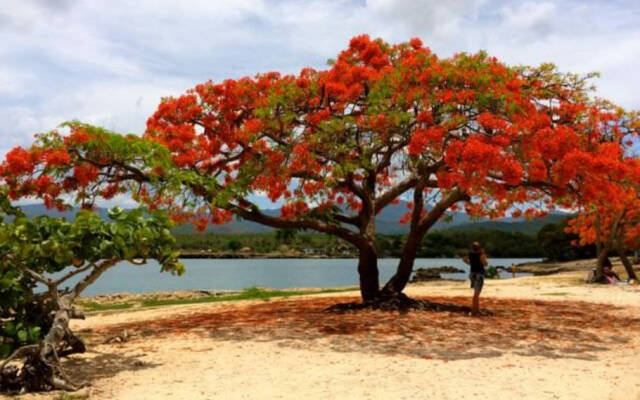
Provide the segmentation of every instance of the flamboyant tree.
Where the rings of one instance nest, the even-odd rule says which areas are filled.
[[[31,149],[17,148],[7,155],[2,172],[14,198],[37,194],[52,206],[59,205],[63,194],[73,192],[80,203],[129,191],[138,199],[156,207],[166,207],[176,220],[191,221],[203,229],[208,223],[221,224],[235,216],[280,229],[312,230],[336,236],[358,248],[361,295],[366,301],[401,292],[409,280],[419,242],[437,220],[460,207],[473,216],[502,217],[515,204],[540,203],[524,212],[530,218],[559,202],[572,205],[570,189],[575,180],[593,181],[601,158],[595,143],[625,119],[619,109],[589,99],[589,77],[559,73],[550,63],[537,67],[510,67],[483,53],[440,59],[417,39],[395,45],[363,35],[354,38],[325,71],[306,68],[296,75],[269,73],[219,83],[205,82],[177,98],[165,98],[148,121],[144,138],[126,137],[78,123],[68,125],[71,131],[67,137],[55,132],[41,136]],[[404,220],[411,227],[395,276],[380,290],[375,241],[375,215],[404,196],[413,199]],[[282,205],[280,217],[263,214],[252,199],[261,194]]]
[[[593,276],[593,281],[597,282],[602,280],[605,259],[615,250],[621,260],[629,278],[637,280],[633,267],[627,256],[628,251],[640,249],[640,159],[619,157],[616,174],[610,169],[606,180],[601,181],[596,191],[589,196],[587,201],[581,202],[579,214],[568,223],[567,231],[578,235],[580,245],[595,244],[597,253],[597,263],[596,272]],[[611,160],[616,160],[612,154]]]
[[[169,218],[161,212],[145,213],[141,210],[124,211],[115,207],[109,214],[112,221],[108,222],[89,210],[80,211],[73,222],[46,216],[26,218],[19,209],[10,205],[5,194],[0,192],[0,216],[9,216],[13,219],[8,222],[0,219],[0,345],[0,357],[5,358],[0,364],[0,391],[11,393],[53,390],[77,390],[78,384],[71,381],[60,363],[60,358],[85,351],[86,347],[82,339],[72,332],[69,325],[71,319],[85,317],[73,304],[80,294],[106,271],[124,259],[138,265],[149,259],[156,259],[165,271],[180,273],[184,270],[173,248],[175,241],[168,230],[172,225]],[[18,360],[23,360],[22,364],[15,365]]]

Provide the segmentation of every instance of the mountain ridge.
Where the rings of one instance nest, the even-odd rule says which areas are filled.
[[[464,212],[451,212],[448,219],[439,221],[433,226],[432,231],[452,230],[496,230],[534,234],[538,232],[543,226],[549,223],[556,223],[572,214],[560,212],[553,212],[544,217],[528,220],[521,218],[504,218],[493,220],[485,218],[475,221]],[[384,234],[408,234],[409,224],[400,224],[400,219],[409,209],[406,202],[402,202],[386,207],[376,218],[377,233]],[[245,220],[235,219],[224,225],[208,225],[206,232],[221,234],[232,234],[265,233],[272,232],[276,229]],[[29,217],[40,215],[48,215],[54,217],[61,217],[72,220],[79,209],[75,209],[61,212],[56,210],[49,210],[41,204],[29,204],[20,206],[24,213]],[[194,232],[194,228],[189,225],[182,225],[173,228],[174,233],[183,234]],[[271,216],[280,216],[280,209],[263,209],[262,212]],[[99,207],[96,211],[104,219],[108,219],[108,209]]]

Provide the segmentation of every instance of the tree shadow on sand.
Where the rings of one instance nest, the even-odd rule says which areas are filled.
[[[141,360],[141,355],[129,355],[114,353],[105,353],[92,350],[90,350],[81,355],[76,355],[63,361],[63,367],[71,379],[75,382],[85,385],[89,385],[98,379],[107,378],[112,377],[121,372],[128,371],[133,371],[156,367],[157,364],[152,363]]]
[[[491,315],[475,318],[459,312],[429,311],[394,312],[374,310],[362,310],[350,312],[324,312],[332,304],[355,300],[347,297],[300,300],[281,300],[249,305],[231,305],[220,309],[188,315],[180,315],[154,320],[111,326],[100,333],[106,335],[126,329],[142,336],[165,336],[189,332],[208,336],[220,340],[247,341],[273,341],[287,347],[345,352],[360,352],[448,360],[470,359],[480,357],[497,357],[507,352],[525,356],[595,360],[599,353],[629,342],[640,330],[640,315],[633,314],[633,310],[609,305],[570,301],[540,301],[486,298],[482,302]],[[428,297],[430,301],[466,306],[468,297]]]

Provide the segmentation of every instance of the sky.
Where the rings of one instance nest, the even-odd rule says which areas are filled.
[[[600,71],[597,94],[627,108],[640,109],[640,0],[568,0],[546,1],[476,0],[313,0],[309,1],[225,0],[135,0],[0,0],[0,157],[14,146],[28,146],[34,133],[51,130],[64,121],[76,119],[122,132],[142,133],[147,120],[163,96],[178,95],[197,84],[210,79],[216,81],[270,71],[294,73],[307,66],[321,68],[347,46],[350,38],[363,33],[394,43],[418,37],[439,56],[446,57],[460,51],[475,52],[482,49],[510,64],[535,64],[552,61],[563,71],[581,73]]]

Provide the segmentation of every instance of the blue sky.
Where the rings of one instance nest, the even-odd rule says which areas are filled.
[[[34,133],[49,130],[66,120],[77,119],[119,131],[140,133],[162,96],[177,95],[205,80],[219,80],[273,70],[295,72],[306,66],[319,67],[345,47],[352,36],[365,32],[394,43],[418,36],[439,55],[448,56],[455,52],[485,50],[507,62],[533,64],[548,61],[555,62],[563,70],[581,73],[599,70],[598,94],[628,108],[640,108],[640,2],[635,0],[498,1],[488,0],[357,0],[277,1],[255,0],[214,1],[116,0],[21,0],[3,2],[0,16],[0,157],[15,145],[28,145]]]

